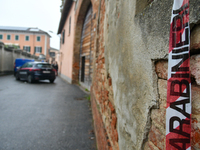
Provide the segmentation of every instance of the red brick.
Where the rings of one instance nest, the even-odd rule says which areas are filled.
[[[168,61],[166,60],[161,60],[157,62],[156,61],[155,68],[156,72],[159,78],[166,79],[167,81],[168,73]]]
[[[112,114],[113,112],[114,114],[115,110],[111,102],[109,102],[109,106]]]
[[[165,141],[165,136],[162,134],[161,133],[154,125],[152,125],[149,135],[149,140],[157,147],[161,150],[164,150],[165,148],[165,143],[164,145]]]
[[[197,84],[200,85],[200,70],[199,72],[200,68],[200,55],[193,55],[192,57],[191,55],[190,62],[191,75],[194,77]]]
[[[114,133],[115,141],[118,142],[118,134],[117,130],[114,130]]]
[[[114,127],[115,130],[116,128],[117,119],[116,114],[115,115],[113,112],[112,117],[111,127]]]
[[[110,78],[109,77],[108,82],[109,86],[113,85],[112,84],[112,79]]]
[[[197,120],[193,118],[192,121],[192,133],[191,134],[192,140],[191,144],[194,150],[195,149],[196,150],[196,149],[200,149],[200,130],[197,124],[198,124],[198,121]]]
[[[191,46],[190,44],[191,51],[194,49],[200,49],[200,25],[198,25],[192,30],[191,35]]]
[[[107,133],[104,131],[106,131],[103,123],[102,117],[98,110],[93,94],[91,94],[91,103],[93,115],[94,123],[94,127],[96,136],[97,146],[99,150],[108,150],[110,149],[110,145],[108,145],[107,138]]]

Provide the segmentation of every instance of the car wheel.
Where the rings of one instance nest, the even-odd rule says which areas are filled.
[[[20,80],[18,73],[15,75],[16,80]]]
[[[55,79],[50,79],[50,81],[49,79],[50,83],[53,83]]]
[[[33,83],[33,80],[31,75],[28,75],[28,81],[29,83]]]

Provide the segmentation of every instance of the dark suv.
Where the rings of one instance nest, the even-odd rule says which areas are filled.
[[[28,62],[26,63],[19,68],[16,73],[16,80],[24,79],[28,81],[30,83],[34,82],[35,81],[44,80],[48,80],[52,83],[53,83],[56,77],[56,70],[51,66],[52,65],[44,62]]]

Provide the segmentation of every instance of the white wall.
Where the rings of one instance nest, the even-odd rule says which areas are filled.
[[[29,53],[23,52],[24,51],[17,49],[19,50],[9,48],[5,48],[4,45],[4,43],[0,42],[0,74],[4,74],[11,73],[14,71],[14,62],[16,58],[28,58],[37,60],[38,58],[38,57],[34,55],[30,55]]]

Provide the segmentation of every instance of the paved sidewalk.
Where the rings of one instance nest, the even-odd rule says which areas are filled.
[[[54,84],[51,84],[47,81],[31,84],[21,81],[16,81],[13,75],[7,76],[0,76],[0,150],[95,150],[96,146],[95,141],[92,124],[92,116],[88,100],[86,99],[87,95],[78,86],[69,84],[60,78],[56,79]]]

